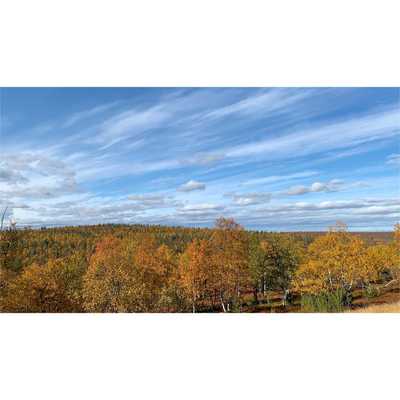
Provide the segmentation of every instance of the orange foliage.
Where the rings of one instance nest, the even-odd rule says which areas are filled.
[[[248,236],[242,227],[231,219],[224,219],[222,218],[216,221],[216,229],[211,238],[212,253],[213,253],[211,262],[213,270],[213,278],[212,280],[213,290],[221,304],[223,311],[230,311],[231,307],[236,305],[240,311],[243,292],[250,287],[252,282],[249,264],[249,247]]]
[[[10,312],[76,312],[81,310],[79,302],[79,298],[76,298],[72,289],[75,283],[74,278],[70,273],[66,264],[61,260],[54,261],[50,260],[47,264],[42,266],[34,264],[26,268],[20,275],[10,282],[6,290],[6,294],[3,300],[3,310]]]
[[[122,312],[145,311],[144,290],[144,286],[138,276],[133,266],[133,261],[132,256],[129,252],[125,243],[119,239],[110,236],[105,238],[97,245],[96,250],[90,261],[89,266],[84,278],[83,294],[85,310],[92,312]]]
[[[209,294],[209,290],[208,286],[212,280],[211,275],[212,271],[210,267],[211,250],[208,242],[204,240],[198,241],[196,240],[189,244],[186,250],[181,256],[179,264],[179,269],[180,283],[184,291],[192,304],[192,311],[195,312],[198,301],[204,299]]]

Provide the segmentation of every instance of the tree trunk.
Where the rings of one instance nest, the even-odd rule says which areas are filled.
[[[263,290],[263,294],[265,297],[266,291],[266,280],[264,276],[263,278],[262,284]]]
[[[289,290],[288,292],[287,288],[285,291],[284,289],[284,292],[282,300],[282,304],[285,308],[286,306],[287,298]]]
[[[259,304],[258,295],[258,291],[257,287],[255,287],[253,288],[253,292],[254,300],[255,304]]]
[[[227,311],[225,307],[225,305],[221,294],[220,296],[220,300],[222,307],[224,313],[228,312]]]

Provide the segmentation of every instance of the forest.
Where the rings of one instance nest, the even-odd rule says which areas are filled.
[[[6,229],[0,232],[0,312],[45,312],[50,313],[117,312],[340,312],[361,309],[369,305],[396,303],[400,300],[400,224],[395,225],[393,233],[349,233],[346,224],[339,222],[325,232],[276,233],[261,231],[248,231],[232,219],[220,217],[213,228],[194,228],[141,225],[103,225],[34,229]]]

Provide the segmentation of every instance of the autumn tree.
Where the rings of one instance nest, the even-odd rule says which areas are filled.
[[[391,275],[392,279],[398,281],[400,278],[400,223],[397,223],[394,228],[394,239],[390,246],[391,247],[389,251],[391,255],[390,270]]]
[[[219,230],[226,231],[243,231],[243,227],[232,218],[228,218],[220,217],[215,222],[215,228]]]
[[[5,308],[5,299],[7,291],[9,285],[12,280],[12,277],[9,271],[4,268],[0,268],[0,311],[3,311]]]
[[[84,280],[83,290],[84,306],[87,312],[125,312],[146,311],[146,306],[144,300],[144,285],[133,265],[133,256],[131,250],[122,240],[110,236],[105,238],[97,244],[95,252],[91,259]]]
[[[18,255],[19,245],[21,233],[17,229],[12,229],[6,230],[0,231],[0,268],[4,268],[8,270],[12,270],[16,272],[21,268],[21,264]]]
[[[317,294],[323,292],[329,292],[341,290],[347,294],[347,301],[350,301],[350,294],[353,287],[362,277],[363,263],[364,259],[365,245],[361,238],[355,235],[350,234],[343,225],[337,225],[326,234],[317,238],[308,248],[307,259],[299,268],[296,273],[294,283],[294,287],[302,293]]]
[[[82,311],[80,299],[75,290],[80,277],[77,274],[77,269],[70,269],[68,262],[64,260],[50,260],[44,265],[34,264],[24,269],[22,273],[11,281],[6,289],[6,293],[2,300],[2,307],[4,311],[11,312],[78,312]]]
[[[15,229],[9,229],[5,230],[1,229],[0,232],[0,308],[7,308],[5,304],[8,299],[6,300],[8,288],[10,284],[18,274],[20,272],[22,264],[18,253],[20,249],[20,232]],[[2,216],[4,220],[5,211]]]
[[[156,240],[151,235],[144,235],[135,249],[133,260],[135,268],[138,272],[144,284],[146,307],[148,311],[159,311],[166,305],[173,306],[176,294],[175,289],[175,272],[177,268],[177,259],[170,249],[165,245],[158,246]]]
[[[192,312],[196,312],[198,306],[198,302],[205,299],[209,293],[209,287],[206,285],[210,285],[212,279],[211,276],[210,264],[212,252],[208,242],[204,240],[194,240],[187,248],[180,258],[179,266],[180,284],[191,304]]]
[[[248,248],[248,237],[242,226],[237,223],[232,219],[219,218],[216,222],[216,228],[211,238],[212,253],[211,262],[211,268],[213,272],[212,283],[215,295],[217,295],[224,312],[231,311],[233,305],[239,312],[241,309],[242,297],[245,290],[251,287],[251,276],[249,271]]]
[[[162,285],[161,293],[158,299],[158,310],[161,312],[183,312],[187,311],[188,307],[188,299],[187,294],[181,284],[181,278],[178,267],[175,267],[163,286]]]
[[[363,286],[368,286],[372,283],[380,280],[383,275],[390,274],[394,280],[396,275],[394,272],[398,266],[398,259],[395,247],[391,244],[377,244],[366,248],[364,252],[360,268],[360,275],[359,277],[362,282]]]
[[[173,267],[172,255],[165,246],[158,247],[154,239],[145,235],[136,243],[111,237],[106,237],[97,245],[96,250],[90,261],[88,269],[84,279],[83,296],[86,310],[94,312],[145,312],[158,311],[160,306],[160,299]]]

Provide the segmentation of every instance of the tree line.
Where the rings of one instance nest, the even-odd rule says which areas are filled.
[[[278,294],[283,307],[290,305],[295,296],[300,297],[302,311],[337,310],[352,304],[352,294],[355,289],[361,289],[368,295],[378,283],[390,284],[399,280],[400,250],[400,226],[396,224],[392,240],[386,243],[367,243],[358,235],[348,232],[345,225],[338,224],[325,233],[315,236],[265,232],[249,232],[231,218],[220,218],[216,222],[214,229],[184,228],[138,225],[133,227],[121,225],[102,225],[91,227],[72,227],[36,230],[9,230],[0,232],[0,311],[5,312],[233,312],[250,311],[251,307],[268,300],[271,293]]]

